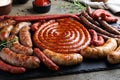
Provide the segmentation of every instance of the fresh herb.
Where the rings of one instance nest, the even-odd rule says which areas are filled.
[[[13,43],[13,42],[17,41],[17,40],[16,36],[14,39],[8,41],[4,41],[0,42],[0,50],[2,50],[2,48],[6,48],[8,44],[9,45]]]
[[[78,1],[73,1],[73,4],[81,9],[84,9],[87,8]]]

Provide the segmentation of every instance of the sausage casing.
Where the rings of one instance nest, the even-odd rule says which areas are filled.
[[[30,27],[28,26],[26,26],[22,28],[21,29],[19,33],[20,43],[25,46],[28,47],[32,47],[32,43],[31,36],[30,31],[29,33]]]
[[[19,23],[12,29],[11,34],[14,35],[18,34],[21,28],[26,26],[30,26],[32,24],[29,22],[21,22]]]
[[[5,26],[0,32],[0,40],[3,41],[7,40],[8,36],[9,38],[10,33],[13,28],[13,25],[7,25],[9,26]]]
[[[39,66],[40,61],[37,57],[33,56],[27,56],[23,54],[17,54],[9,49],[10,48],[3,48],[0,53],[0,58],[8,63],[13,65],[16,66],[28,68],[38,68]]]
[[[67,54],[63,53],[57,53],[47,49],[46,49],[43,51],[46,56],[47,56],[53,61],[57,64],[59,65],[66,66],[78,64],[82,62],[83,61],[83,57],[78,53],[72,53],[68,54],[67,52]]]
[[[87,47],[84,49],[80,50],[80,53],[83,57],[88,58],[93,58],[97,59],[100,58],[107,57],[108,54],[117,48],[117,41],[113,38],[109,38],[104,45],[96,47]]]

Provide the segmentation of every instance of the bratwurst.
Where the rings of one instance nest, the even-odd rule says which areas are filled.
[[[17,54],[9,49],[10,48],[3,48],[0,53],[0,58],[8,63],[13,65],[16,66],[28,68],[38,68],[40,65],[39,66],[40,62],[40,61],[37,57],[33,56],[27,56],[23,54]]]

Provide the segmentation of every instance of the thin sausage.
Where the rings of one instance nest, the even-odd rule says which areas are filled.
[[[22,27],[19,33],[20,43],[26,47],[30,47],[31,49],[32,45],[32,41],[31,38],[30,27],[28,26],[24,26],[26,27]]]
[[[50,59],[41,51],[40,50],[39,48],[34,48],[34,52],[40,59],[41,60],[42,60],[45,65],[50,69],[56,71],[58,71],[59,70],[59,66],[58,66]]]
[[[46,50],[43,50],[44,54],[47,56],[53,61],[57,64],[59,65],[66,66],[74,65],[79,64],[83,61],[83,57],[78,53],[68,53],[70,54],[66,53],[57,53],[52,51],[48,49],[44,49]]]
[[[17,54],[9,49],[10,48],[3,48],[0,53],[0,58],[8,63],[13,65],[16,66],[28,68],[32,69],[33,68],[38,68],[40,65],[39,66],[40,62],[40,61],[37,57],[33,56],[27,56],[23,54]]]
[[[81,15],[85,17],[87,19],[92,23],[95,24],[95,25],[100,27],[100,24],[91,17],[90,17],[86,11],[84,9],[81,13]]]
[[[1,60],[0,61],[0,70],[1,70],[12,73],[13,74],[18,74],[23,73],[27,70],[23,67],[18,67],[10,65],[6,63]]]
[[[80,18],[83,23],[84,24],[88,27],[86,28],[93,29],[98,32],[106,35],[110,37],[116,38],[120,38],[120,35],[116,35],[108,32],[97,26],[88,21],[84,16],[80,16]]]
[[[63,18],[70,17],[79,21],[81,19],[79,17],[73,14],[57,14],[55,15],[54,13],[53,15],[43,16],[28,16],[16,17],[15,20],[18,21],[34,21],[45,20],[56,19]]]
[[[111,25],[106,22],[106,21],[99,19],[98,20],[99,22],[105,30],[114,34],[120,35],[120,32],[115,28]]]

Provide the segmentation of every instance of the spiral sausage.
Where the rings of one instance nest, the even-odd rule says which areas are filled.
[[[68,18],[63,18],[61,19],[57,19],[56,21],[52,20],[47,22],[40,26],[38,30],[34,33],[33,40],[36,46],[44,50],[45,49],[47,49],[51,50],[55,52],[62,53],[73,53],[81,51],[79,50],[85,48],[89,44],[91,39],[90,36],[89,32],[87,30],[83,25],[76,21],[72,19]]]

